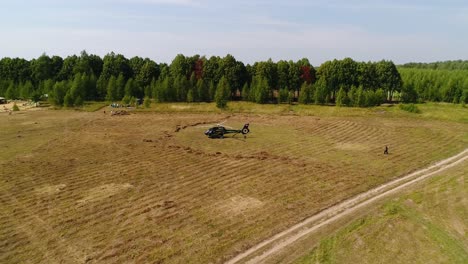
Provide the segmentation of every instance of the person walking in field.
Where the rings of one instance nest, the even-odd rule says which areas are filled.
[[[388,155],[388,146],[386,145],[385,147],[384,154],[387,155]]]

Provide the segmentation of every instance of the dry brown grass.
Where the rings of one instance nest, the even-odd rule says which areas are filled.
[[[313,235],[322,238],[320,242],[312,241],[312,235],[305,240],[296,244],[293,250],[284,253],[281,260],[277,259],[268,263],[352,263],[466,263],[468,256],[468,239],[466,235],[468,211],[465,186],[467,182],[468,160],[465,161],[431,178],[417,184],[395,197],[386,199],[381,205],[368,208],[348,224],[343,224],[328,231],[329,235]],[[299,253],[308,243],[308,253]],[[304,255],[294,261],[295,256]]]
[[[236,114],[142,113],[111,117],[102,113],[85,113],[54,111],[41,111],[17,116],[1,117],[0,131],[8,131],[1,136],[0,146],[15,149],[0,163],[0,263],[49,262],[81,263],[87,261],[93,263],[149,262],[154,263],[199,263],[220,262],[299,221],[350,196],[460,151],[468,146],[467,124],[396,116],[378,117],[313,117]],[[250,121],[252,133],[245,139],[208,140],[203,134],[204,128],[196,123],[218,122],[228,119],[228,125],[237,127]],[[22,130],[29,131],[24,143],[16,135]],[[25,122],[38,122],[42,127],[33,129]],[[390,156],[382,155],[385,144],[390,146]]]

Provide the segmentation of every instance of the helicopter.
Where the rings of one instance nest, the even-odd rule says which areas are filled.
[[[240,133],[244,135],[244,139],[249,132],[250,132],[249,127],[249,123],[246,123],[242,129],[227,129],[226,126],[219,124],[215,126],[210,128],[204,132],[205,135],[212,139],[217,138],[224,138],[225,133],[226,134],[230,134],[231,133],[235,135]]]

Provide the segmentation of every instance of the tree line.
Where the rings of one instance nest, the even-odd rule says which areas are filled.
[[[148,58],[134,57],[129,59],[122,55],[111,52],[102,58],[84,51],[78,56],[74,55],[63,58],[44,54],[37,58],[29,61],[21,58],[1,58],[0,63],[0,95],[10,99],[31,99],[37,101],[46,93],[51,104],[62,106],[78,106],[89,100],[121,101],[128,103],[143,98],[147,99],[151,98],[156,102],[208,102],[215,101],[219,107],[224,107],[229,100],[244,100],[259,103],[284,103],[296,101],[305,104],[323,104],[334,103],[339,106],[370,106],[397,99],[431,100],[435,98],[424,94],[427,88],[413,88],[405,84],[408,75],[403,75],[404,79],[392,61],[366,62],[357,62],[349,58],[339,60],[327,61],[315,69],[306,57],[295,62],[282,60],[277,62],[269,60],[246,65],[229,54],[224,57],[214,56],[209,58],[198,55],[191,56],[177,55],[170,64],[158,63]]]
[[[448,61],[442,61],[427,63],[419,63],[413,62],[404,64],[399,67],[401,68],[413,68],[422,69],[443,70],[468,70],[468,60],[450,60]]]
[[[399,70],[403,80],[403,85],[402,89],[401,100],[405,102],[423,102],[425,101],[457,103],[464,104],[468,103],[468,70],[438,70],[414,68],[400,68]]]

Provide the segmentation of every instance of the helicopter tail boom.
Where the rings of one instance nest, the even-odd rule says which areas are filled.
[[[244,135],[249,133],[250,132],[249,127],[249,123],[245,124],[241,131],[242,135],[243,133]]]

